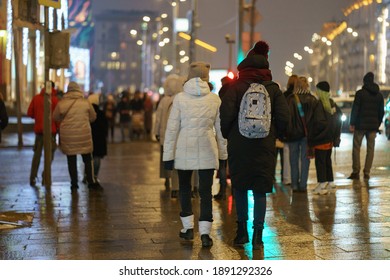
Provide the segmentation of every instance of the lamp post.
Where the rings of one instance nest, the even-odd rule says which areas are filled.
[[[177,35],[176,24],[176,20],[178,17],[179,9],[178,4],[176,1],[172,1],[172,44],[173,48],[172,55],[172,64],[174,72],[176,72],[177,64]]]
[[[197,34],[196,30],[197,28],[197,0],[192,0],[191,20],[191,27],[190,31],[191,35],[189,50],[189,63],[191,63],[196,60],[195,43],[196,38]]]
[[[142,48],[142,56],[141,54],[142,60],[142,82],[141,87],[142,91],[147,85],[148,81],[148,69],[147,50],[147,39],[148,23],[150,20],[150,18],[148,17],[144,17],[143,20],[141,28],[142,28],[142,39],[143,43]]]
[[[232,50],[232,46],[235,42],[235,40],[231,38],[231,35],[230,34],[226,34],[225,37],[226,43],[228,44],[229,48],[229,60],[228,71],[231,71],[232,69],[232,54],[233,54]]]

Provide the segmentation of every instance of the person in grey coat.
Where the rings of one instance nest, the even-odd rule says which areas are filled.
[[[101,188],[100,184],[95,181],[92,160],[92,153],[93,149],[92,136],[90,122],[96,121],[96,113],[91,103],[85,98],[79,85],[75,82],[69,82],[68,89],[62,100],[58,103],[53,113],[54,120],[60,122],[60,148],[67,157],[68,169],[71,180],[71,191],[75,191],[78,187],[77,155],[81,155],[84,163],[88,186],[91,189]]]

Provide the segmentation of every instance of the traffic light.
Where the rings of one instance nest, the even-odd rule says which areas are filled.
[[[57,69],[62,68],[69,68],[70,62],[69,47],[70,49],[70,33],[68,32],[54,31],[56,32],[49,32],[50,57],[49,64],[49,68]]]
[[[232,80],[235,79],[235,74],[231,71],[229,71],[227,75],[228,78]]]

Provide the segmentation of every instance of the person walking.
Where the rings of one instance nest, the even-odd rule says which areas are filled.
[[[92,136],[90,122],[96,121],[96,113],[93,107],[84,96],[84,95],[79,85],[75,82],[71,81],[68,86],[67,91],[62,100],[59,101],[53,113],[54,120],[60,122],[60,146],[62,151],[67,157],[68,169],[71,180],[71,190],[74,191],[78,189],[77,155],[81,155],[85,166],[85,171],[89,190],[90,189],[97,189],[101,188],[100,184],[95,181],[92,160],[92,153],[93,149]]]
[[[134,96],[130,101],[131,118],[132,118],[131,124],[131,128],[132,138],[134,140],[136,136],[139,140],[142,137],[145,131],[144,107],[144,103],[143,94],[140,90],[136,90],[134,94]]]
[[[111,141],[112,143],[114,142],[114,138],[116,115],[116,106],[114,96],[111,94],[110,93],[107,97],[107,101],[104,103],[103,107],[103,111],[108,122]]]
[[[152,99],[147,93],[144,93],[144,102],[143,106],[144,112],[144,126],[145,136],[146,140],[150,141],[151,139],[152,126],[153,122],[153,117],[154,107]]]
[[[263,246],[262,235],[266,211],[266,193],[272,192],[275,169],[275,138],[284,134],[289,118],[289,113],[286,101],[277,84],[272,81],[272,74],[269,68],[268,55],[269,47],[267,43],[259,40],[249,52],[246,57],[238,66],[238,79],[231,83],[222,99],[220,110],[222,135],[228,140],[228,162],[236,208],[237,222],[237,232],[234,241],[234,245],[241,246],[249,241],[247,226],[248,216],[248,191],[252,190],[254,199],[253,216],[253,228],[252,243],[253,249],[259,249]],[[269,95],[271,106],[271,117],[271,125],[268,137],[248,139],[240,133],[238,119],[241,101],[246,91],[254,83],[264,85]]]
[[[165,134],[163,160],[167,169],[177,169],[179,178],[179,197],[181,208],[180,217],[183,227],[178,236],[187,240],[193,240],[194,216],[192,208],[191,176],[194,170],[198,170],[199,178],[200,213],[198,224],[202,247],[209,247],[213,245],[213,241],[210,236],[213,219],[212,206],[212,189],[214,172],[219,166],[219,160],[227,160],[226,140],[222,137],[220,126],[219,108],[222,100],[216,95],[211,93],[208,83],[209,79],[210,64],[203,62],[193,62],[190,66],[187,80],[183,87],[183,91],[175,96],[169,117]]]
[[[184,79],[179,76],[175,74],[170,74],[166,79],[163,86],[164,88],[164,96],[159,103],[156,112],[156,119],[154,129],[154,133],[157,140],[160,144],[160,178],[165,178],[165,187],[168,191],[171,187],[171,198],[177,198],[179,188],[177,174],[177,170],[166,170],[164,166],[163,158],[163,154],[165,137],[165,133],[167,125],[168,119],[172,106],[173,100],[175,95],[183,90]]]
[[[312,123],[309,125],[311,129],[309,129],[308,145],[314,147],[315,153],[315,164],[318,184],[312,193],[319,195],[328,194],[329,189],[336,188],[334,182],[332,162],[331,156],[333,147],[339,147],[341,139],[340,140],[341,130],[341,110],[330,97],[330,84],[326,81],[321,81],[316,86],[316,94],[319,101],[317,106],[314,111],[314,115]]]
[[[43,149],[44,143],[44,101],[46,89],[42,88],[39,94],[34,96],[28,108],[27,115],[36,121],[34,123],[34,127],[35,139],[33,149],[33,156],[31,164],[30,175],[30,186],[35,186]],[[51,128],[51,159],[53,162],[55,151],[57,146],[56,142],[56,138],[58,127],[58,122],[57,124],[52,117]],[[52,115],[57,105],[58,101],[56,94],[56,91],[54,87],[54,82],[52,82],[51,103],[51,110]],[[44,185],[44,175],[42,175],[42,185]]]
[[[101,161],[107,154],[107,142],[109,123],[103,111],[99,107],[99,94],[93,94],[88,96],[88,100],[92,105],[95,111],[96,115],[96,120],[90,124],[92,129],[93,151],[93,163],[94,177],[96,182],[99,182],[98,176],[100,169]]]
[[[352,172],[348,179],[359,179],[359,175],[361,167],[360,160],[360,150],[363,138],[365,137],[367,148],[363,172],[365,181],[370,179],[370,172],[374,157],[375,143],[376,135],[382,122],[384,114],[384,98],[382,94],[379,90],[379,86],[374,81],[374,75],[372,72],[368,72],[363,79],[363,87],[356,92],[351,112],[350,123],[350,131],[353,132],[352,168]]]
[[[131,115],[129,97],[129,92],[127,91],[122,91],[121,95],[121,99],[119,103],[118,102],[117,110],[119,113],[119,117],[120,129],[122,138],[122,142],[125,142],[126,137],[125,134],[125,129],[128,129],[129,137],[130,141],[132,137],[131,119]]]
[[[310,164],[310,160],[314,155],[309,154],[310,148],[308,145],[308,126],[313,116],[314,109],[317,105],[318,101],[311,92],[309,88],[309,84],[306,77],[301,76],[296,81],[294,88],[294,92],[287,99],[287,101],[291,115],[289,127],[285,141],[288,142],[289,148],[291,175],[291,187],[294,192],[307,192],[307,184]]]
[[[0,93],[0,144],[1,142],[1,134],[2,130],[3,130],[7,127],[9,119],[8,116],[7,112],[3,98],[3,96],[1,92]]]
[[[285,185],[291,185],[291,174],[290,157],[289,155],[290,151],[288,142],[283,141],[283,150],[282,152],[283,156],[282,167],[283,165],[282,183]],[[298,77],[298,75],[292,74],[289,78],[287,82],[287,88],[285,92],[282,94],[284,95],[286,99],[294,92],[294,86]]]
[[[227,179],[227,160],[222,160],[218,163],[220,163],[218,173],[219,181],[219,185],[220,187],[218,192],[214,197],[215,200],[226,200]],[[222,101],[223,96],[224,96],[228,89],[230,84],[233,80],[227,76],[226,76],[221,79],[222,86],[219,91],[218,94]]]

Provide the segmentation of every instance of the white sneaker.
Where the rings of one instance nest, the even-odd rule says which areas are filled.
[[[331,182],[327,182],[327,186],[328,190],[335,189],[336,189],[337,186],[335,185],[333,181],[329,181]]]
[[[321,182],[323,183],[318,183],[316,187],[313,191],[313,194],[322,195],[324,195],[328,193],[327,186],[327,182]]]

